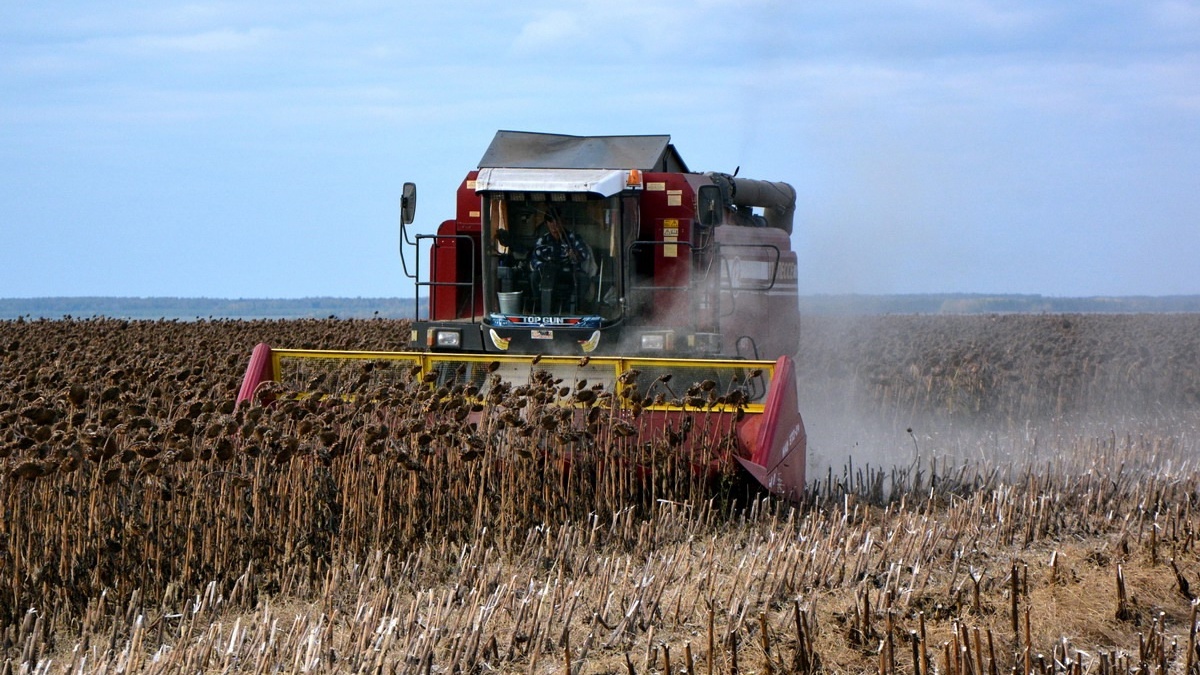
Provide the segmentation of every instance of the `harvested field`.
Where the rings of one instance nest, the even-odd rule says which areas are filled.
[[[375,389],[363,372],[360,398],[329,408],[232,406],[251,346],[259,340],[298,348],[401,349],[408,330],[395,321],[128,322],[104,319],[0,322],[0,672],[421,672],[621,673],[676,672],[1084,673],[1191,672],[1197,667],[1195,595],[1200,573],[1196,538],[1200,404],[1200,315],[1005,315],[950,317],[805,318],[799,356],[802,407],[810,430],[812,491],[802,505],[743,495],[734,485],[711,495],[649,447],[656,471],[639,486],[601,466],[538,460],[578,441],[581,431],[546,415],[535,430],[463,428],[464,402],[435,405],[404,384]]]

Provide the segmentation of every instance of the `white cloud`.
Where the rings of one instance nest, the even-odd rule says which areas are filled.
[[[729,47],[741,32],[739,27],[747,16],[752,16],[758,11],[751,2],[727,11],[714,2],[696,3],[673,1],[590,0],[565,8],[541,11],[535,7],[527,9],[527,19],[512,42],[513,52],[520,56],[553,57],[569,63],[626,61],[653,58],[660,64],[706,59],[723,47]],[[727,59],[736,52],[724,52]]]
[[[579,22],[576,14],[561,10],[543,13],[523,26],[513,42],[513,49],[520,54],[542,54],[565,47],[580,36]]]
[[[166,52],[217,53],[243,52],[255,49],[273,40],[279,34],[276,30],[268,28],[237,29],[222,28],[193,33],[141,35],[119,41],[134,47]]]

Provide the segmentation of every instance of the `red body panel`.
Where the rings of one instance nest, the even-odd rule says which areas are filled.
[[[479,317],[483,310],[482,295],[477,267],[479,255],[479,232],[464,232],[455,221],[444,221],[439,228],[438,237],[432,245],[430,254],[431,266],[430,279],[436,283],[431,288],[431,319],[436,320],[451,320],[461,318]]]
[[[277,375],[273,369],[270,346],[265,343],[261,343],[255,346],[236,400],[239,405],[245,401],[252,401],[255,393],[262,382],[275,380]]]
[[[442,221],[430,252],[430,281],[434,282],[430,290],[430,319],[435,320],[450,320],[482,316],[483,310],[482,283],[479,275],[480,261],[481,198],[475,191],[475,180],[478,171],[471,171],[460,185],[457,194],[457,219]],[[453,285],[474,282],[474,287],[466,285]]]
[[[461,233],[474,232],[480,232],[482,218],[481,209],[482,199],[476,191],[476,181],[478,174],[477,169],[469,172],[457,190],[456,199],[456,219]]]
[[[668,326],[682,326],[690,323],[695,299],[688,288],[692,270],[694,249],[692,226],[695,210],[694,192],[681,173],[645,173],[641,201],[641,221],[640,240],[651,242],[640,255],[649,257],[653,285],[659,288],[652,292],[646,323]],[[678,244],[665,243],[678,240]]]
[[[459,249],[458,240],[449,237],[458,233],[455,221],[447,220],[440,225],[437,233],[439,237],[433,242],[430,257],[431,265],[430,278],[437,284],[447,284],[459,281]],[[460,288],[455,286],[435,285],[430,289],[431,301],[431,319],[442,320],[457,318],[457,311],[460,304]]]
[[[778,358],[772,387],[768,394],[762,415],[756,419],[754,425],[745,429],[747,436],[757,436],[742,439],[743,444],[750,452],[749,458],[737,457],[738,462],[766,488],[777,495],[791,499],[799,498],[805,487],[806,473],[806,432],[798,407],[798,398],[795,383],[794,363],[787,356]]]

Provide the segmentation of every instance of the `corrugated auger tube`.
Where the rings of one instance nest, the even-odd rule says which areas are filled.
[[[736,178],[728,174],[712,172],[708,176],[721,188],[723,198],[729,206],[740,208],[759,207],[763,209],[763,216],[767,226],[777,228],[791,234],[793,230],[793,221],[795,209],[796,191],[791,185],[785,182],[766,181],[744,178]]]
[[[733,178],[733,203],[738,206],[761,207],[768,226],[781,229],[790,234],[793,229],[793,220],[795,209],[796,191],[789,183],[737,178]]]

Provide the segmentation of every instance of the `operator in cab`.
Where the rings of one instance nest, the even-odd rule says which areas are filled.
[[[543,224],[544,232],[536,239],[530,259],[531,278],[532,286],[540,292],[540,310],[542,314],[576,313],[582,300],[588,297],[597,268],[594,256],[590,247],[578,234],[566,228],[556,210],[551,209],[546,212]]]

